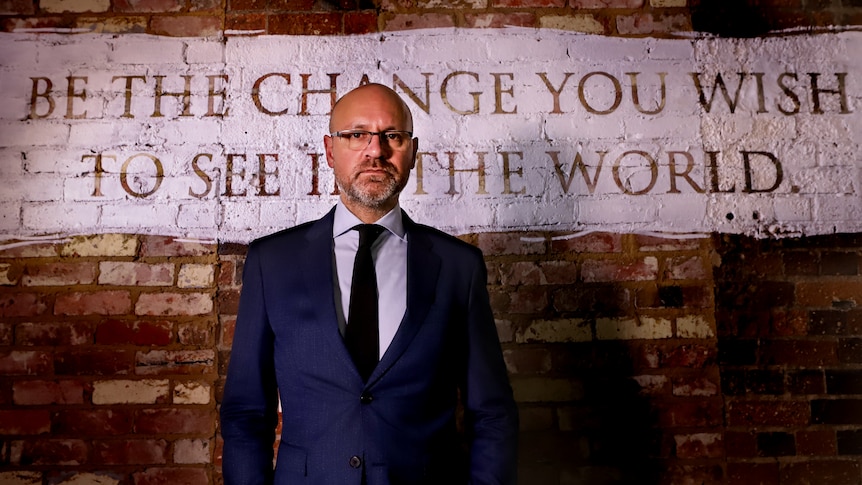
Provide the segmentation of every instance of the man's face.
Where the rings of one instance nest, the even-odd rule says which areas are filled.
[[[409,171],[413,168],[418,145],[416,139],[409,140],[400,148],[394,147],[384,139],[376,135],[371,137],[370,143],[360,149],[351,149],[346,138],[326,136],[324,140],[328,165],[332,168],[346,207],[377,211],[387,211],[394,207],[409,177]],[[348,94],[340,101],[333,112],[330,125],[331,131],[362,130],[373,132],[389,130],[412,131],[412,123],[395,94],[374,86],[368,86]]]

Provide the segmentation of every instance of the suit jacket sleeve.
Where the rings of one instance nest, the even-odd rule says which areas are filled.
[[[273,483],[273,445],[277,420],[278,397],[273,364],[273,334],[268,321],[264,297],[260,262],[261,258],[257,247],[252,243],[247,256],[243,274],[243,285],[221,411],[221,432],[224,440],[223,459],[223,473],[225,485],[260,485]]]
[[[505,367],[487,290],[487,275],[484,261],[480,258],[471,280],[468,314],[467,378],[464,401],[465,413],[465,427],[470,441],[470,485],[511,485],[517,482],[517,455],[518,413]]]

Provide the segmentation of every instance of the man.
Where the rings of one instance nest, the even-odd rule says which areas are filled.
[[[409,109],[393,90],[374,83],[352,90],[333,106],[329,135],[324,137],[326,156],[340,190],[340,203],[321,219],[252,242],[244,268],[244,281],[221,413],[222,435],[224,439],[223,472],[226,485],[270,484],[367,485],[502,485],[515,483],[517,415],[486,290],[486,270],[479,250],[457,239],[413,222],[401,210],[397,201],[413,167],[418,146]],[[282,412],[282,432],[274,471],[272,452],[279,400]],[[465,441],[461,439],[456,425],[459,399],[462,405]]]

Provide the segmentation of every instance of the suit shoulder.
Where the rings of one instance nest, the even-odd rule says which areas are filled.
[[[275,246],[282,246],[291,242],[301,240],[316,221],[309,221],[296,226],[281,230],[277,232],[262,236],[252,241],[249,245],[249,250],[263,250]]]

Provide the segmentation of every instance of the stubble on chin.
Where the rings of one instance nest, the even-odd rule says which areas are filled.
[[[384,175],[378,174],[366,177],[369,180],[359,180],[363,176],[358,172],[354,174],[351,174],[352,180],[350,184],[345,184],[343,180],[336,180],[339,190],[349,199],[360,204],[365,207],[373,209],[381,208],[399,194],[403,187],[399,186],[396,176],[390,173]]]

